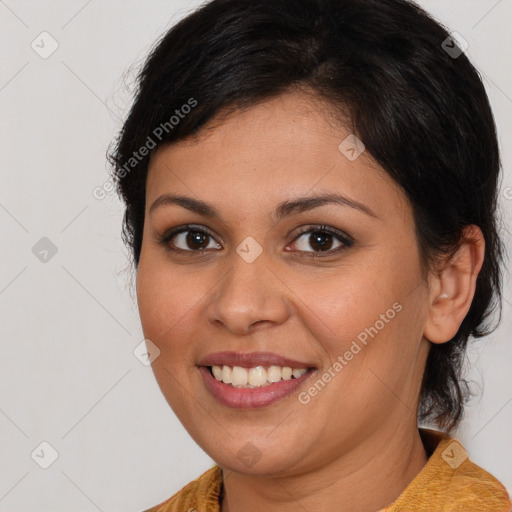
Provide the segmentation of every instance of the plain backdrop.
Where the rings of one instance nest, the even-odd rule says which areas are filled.
[[[143,337],[131,288],[127,254],[120,237],[123,208],[114,192],[96,200],[92,191],[107,180],[106,148],[118,131],[130,105],[133,75],[152,45],[163,32],[196,7],[200,2],[180,0],[76,0],[56,1],[0,0],[0,155],[1,168],[0,209],[1,243],[0,287],[1,335],[0,380],[0,511],[5,512],[137,512],[161,502],[214,464],[212,460],[191,440],[163,398],[150,369],[133,354]],[[500,197],[506,245],[510,247],[508,227],[512,209],[511,159],[512,111],[511,32],[512,0],[425,0],[420,3],[470,44],[466,52],[482,74],[496,117],[502,151],[504,176]],[[480,394],[471,401],[463,424],[456,434],[474,460],[512,489],[512,403],[511,289],[506,275],[503,321],[494,334],[470,347],[470,376]]]

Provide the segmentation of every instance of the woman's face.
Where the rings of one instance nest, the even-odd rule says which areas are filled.
[[[151,160],[148,173],[144,233],[137,279],[137,296],[144,335],[161,351],[151,365],[165,398],[195,441],[221,466],[247,474],[291,474],[322,466],[349,453],[356,445],[371,452],[397,432],[416,428],[416,408],[428,345],[422,333],[428,314],[428,290],[422,275],[411,207],[398,185],[364,151],[355,159],[361,147],[351,150],[349,131],[331,124],[322,113],[329,107],[296,91],[235,114],[198,137],[159,149]],[[256,388],[242,388],[218,381],[208,369],[215,362],[217,376],[241,384],[248,375]],[[164,195],[185,197],[190,201],[161,200]],[[322,196],[339,196],[337,201],[310,199]],[[253,359],[235,359],[238,354],[250,354]],[[299,369],[291,380],[287,367]],[[173,227],[182,230],[168,237]]]

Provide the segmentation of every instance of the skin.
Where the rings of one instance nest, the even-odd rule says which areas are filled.
[[[465,240],[455,257],[427,276],[421,266],[411,207],[401,188],[364,152],[352,162],[337,147],[350,132],[326,114],[328,106],[305,92],[293,91],[210,124],[211,130],[202,130],[197,136],[157,150],[151,158],[147,182],[145,223],[137,281],[137,296],[143,332],[161,351],[151,365],[165,398],[194,440],[223,468],[225,493],[221,512],[321,510],[331,512],[378,510],[392,503],[429,460],[417,429],[416,414],[421,381],[430,344],[447,342],[456,332],[470,306],[485,247],[479,228],[467,227]],[[260,409],[243,410],[230,408],[218,402],[205,387],[196,363],[204,355],[223,350],[272,352],[315,365],[316,373],[290,396]],[[397,302],[403,307],[308,404],[299,403],[298,394],[307,389],[343,355],[361,332],[373,325]],[[339,193],[368,207],[375,217],[346,205],[330,204],[287,216],[277,223],[270,213],[281,201],[324,193]],[[205,201],[219,211],[220,219],[209,218],[173,203],[148,211],[156,199],[169,192]],[[206,237],[205,250],[187,244],[183,235],[164,245],[158,240],[168,229],[190,223],[210,229],[214,238]],[[320,252],[308,233],[297,239],[300,226],[311,226],[314,234],[322,225],[337,228],[354,239],[353,245],[341,248],[337,237],[327,237],[332,252]],[[263,253],[250,265],[237,254],[236,247],[249,235],[262,246]],[[236,455],[248,442],[255,446],[261,458],[250,466]],[[184,252],[172,252],[172,242]]]

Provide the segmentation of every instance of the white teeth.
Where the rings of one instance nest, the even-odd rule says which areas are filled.
[[[245,368],[235,366],[233,369],[231,379],[231,383],[235,386],[242,386],[247,384],[248,382],[248,373]]]
[[[268,370],[267,371],[267,378],[269,382],[279,382],[281,379],[281,367],[277,366],[270,366]]]
[[[292,376],[292,368],[288,367],[283,367],[282,370],[282,378],[285,380],[290,380]]]
[[[308,369],[302,368],[293,369],[290,367],[270,366],[267,371],[263,366],[258,366],[247,369],[239,366],[230,367],[225,365],[223,367],[214,365],[212,368],[212,373],[216,380],[227,384],[231,384],[235,387],[249,388],[269,386],[272,383],[278,382],[282,379],[289,380],[293,377],[298,378],[306,373]]]
[[[303,369],[293,369],[292,375],[294,376],[292,377],[298,378],[304,374],[308,370],[301,368]]]
[[[222,379],[221,379],[223,382],[228,384],[232,382],[232,371],[231,367],[227,366],[223,366],[222,371]]]
[[[212,368],[213,374],[216,379],[220,381],[223,380],[223,370],[221,367],[217,366],[213,366]]]
[[[267,377],[266,372],[264,368],[260,366],[249,369],[248,375],[248,383],[255,387],[259,387],[267,383]]]

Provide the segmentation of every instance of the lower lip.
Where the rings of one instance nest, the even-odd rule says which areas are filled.
[[[289,395],[304,383],[312,374],[314,370],[310,369],[301,377],[288,380],[283,380],[263,387],[255,388],[237,388],[219,381],[213,377],[208,367],[202,366],[199,369],[206,387],[212,394],[215,398],[228,407],[246,409],[263,407],[271,404]]]

